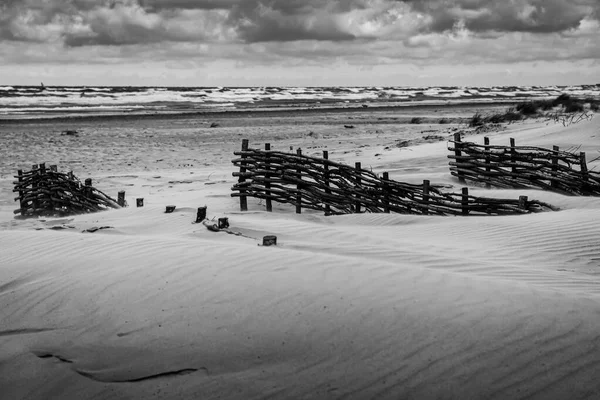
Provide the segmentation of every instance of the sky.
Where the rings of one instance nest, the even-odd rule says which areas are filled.
[[[571,85],[600,83],[600,0],[0,0],[0,85],[87,85],[198,86],[414,86]]]

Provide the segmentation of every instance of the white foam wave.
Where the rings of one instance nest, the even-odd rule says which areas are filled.
[[[207,107],[225,107],[234,108],[238,105],[258,103],[262,102],[287,104],[296,101],[300,103],[312,102],[316,104],[320,103],[379,102],[390,102],[406,100],[428,102],[438,99],[445,101],[460,101],[464,100],[486,102],[498,100],[502,98],[519,99],[551,97],[566,93],[577,96],[585,96],[600,97],[600,85],[565,87],[554,86],[542,87],[533,86],[513,87],[329,87],[258,87],[236,88],[217,87],[179,88],[153,87],[47,87],[43,89],[36,87],[0,86],[0,93],[10,92],[10,95],[0,95],[0,108],[3,113],[51,111],[56,109],[71,110],[92,110],[91,107],[117,109],[122,108],[154,108],[159,105],[163,105],[167,108],[174,104],[177,110]]]

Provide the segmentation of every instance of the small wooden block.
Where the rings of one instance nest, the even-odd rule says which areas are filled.
[[[229,227],[228,217],[223,217],[218,219],[218,228],[221,229],[225,229]]]
[[[142,198],[136,198],[136,203],[137,207],[143,207],[144,205],[144,199]]]
[[[206,220],[207,211],[207,207],[205,206],[203,207],[199,207],[197,210],[197,214],[196,223],[201,223],[205,218]]]
[[[168,205],[167,204],[165,213],[171,213],[175,210],[176,206],[174,205]]]
[[[277,237],[272,235],[268,235],[270,236],[264,236],[263,239],[263,246],[268,246],[277,245]]]

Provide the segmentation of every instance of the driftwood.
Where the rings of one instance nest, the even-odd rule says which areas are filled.
[[[240,207],[243,212],[247,210],[247,196],[266,200],[268,212],[272,201],[296,205],[296,212],[300,213],[302,208],[324,211],[326,215],[355,213],[359,212],[446,215],[495,215],[516,214],[552,210],[552,206],[535,200],[521,199],[498,199],[470,196],[467,187],[459,193],[443,193],[440,186],[432,185],[427,180],[420,184],[412,184],[390,180],[387,172],[381,177],[371,171],[363,169],[359,163],[352,167],[329,160],[328,153],[323,152],[323,158],[319,158],[302,155],[299,148],[296,154],[269,150],[249,149],[247,140],[243,140],[242,151],[233,152],[238,158],[232,160],[233,164],[240,168],[240,172],[234,172],[232,176],[239,177],[238,182],[232,188],[232,197],[240,197]]]
[[[117,201],[91,185],[91,179],[87,179],[84,186],[71,172],[67,174],[58,172],[56,166],[50,166],[48,170],[44,164],[33,165],[31,171],[18,170],[17,181],[13,181],[14,187],[13,192],[20,194],[14,199],[19,202],[20,208],[13,212],[24,217],[37,216],[61,216],[95,212],[106,210],[112,208],[121,208]]]
[[[511,139],[511,146],[505,146],[489,145],[489,138],[484,138],[484,145],[471,142],[462,142],[458,133],[449,144],[448,149],[452,153],[448,155],[451,174],[459,178],[462,182],[466,180],[483,183],[487,186],[493,186],[503,188],[537,188],[569,195],[600,196],[600,173],[588,170],[585,152],[576,153],[567,151],[562,151],[556,146],[551,149],[528,146],[515,146],[515,140]]]

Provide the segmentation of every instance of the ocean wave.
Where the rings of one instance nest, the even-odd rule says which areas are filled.
[[[396,87],[373,86],[367,87],[291,87],[275,86],[253,87],[187,87],[77,86],[6,86],[0,86],[0,112],[5,114],[52,112],[59,110],[63,112],[86,112],[110,110],[148,110],[159,109],[167,111],[195,110],[205,108],[212,109],[216,108],[230,109],[267,106],[272,107],[283,106],[346,105],[350,103],[392,103],[409,101],[414,102],[457,102],[468,101],[481,102],[500,101],[504,99],[517,101],[533,98],[549,98],[564,93],[580,96],[600,98],[600,85],[555,86],[511,86],[477,87],[445,86],[420,87],[416,86]]]

